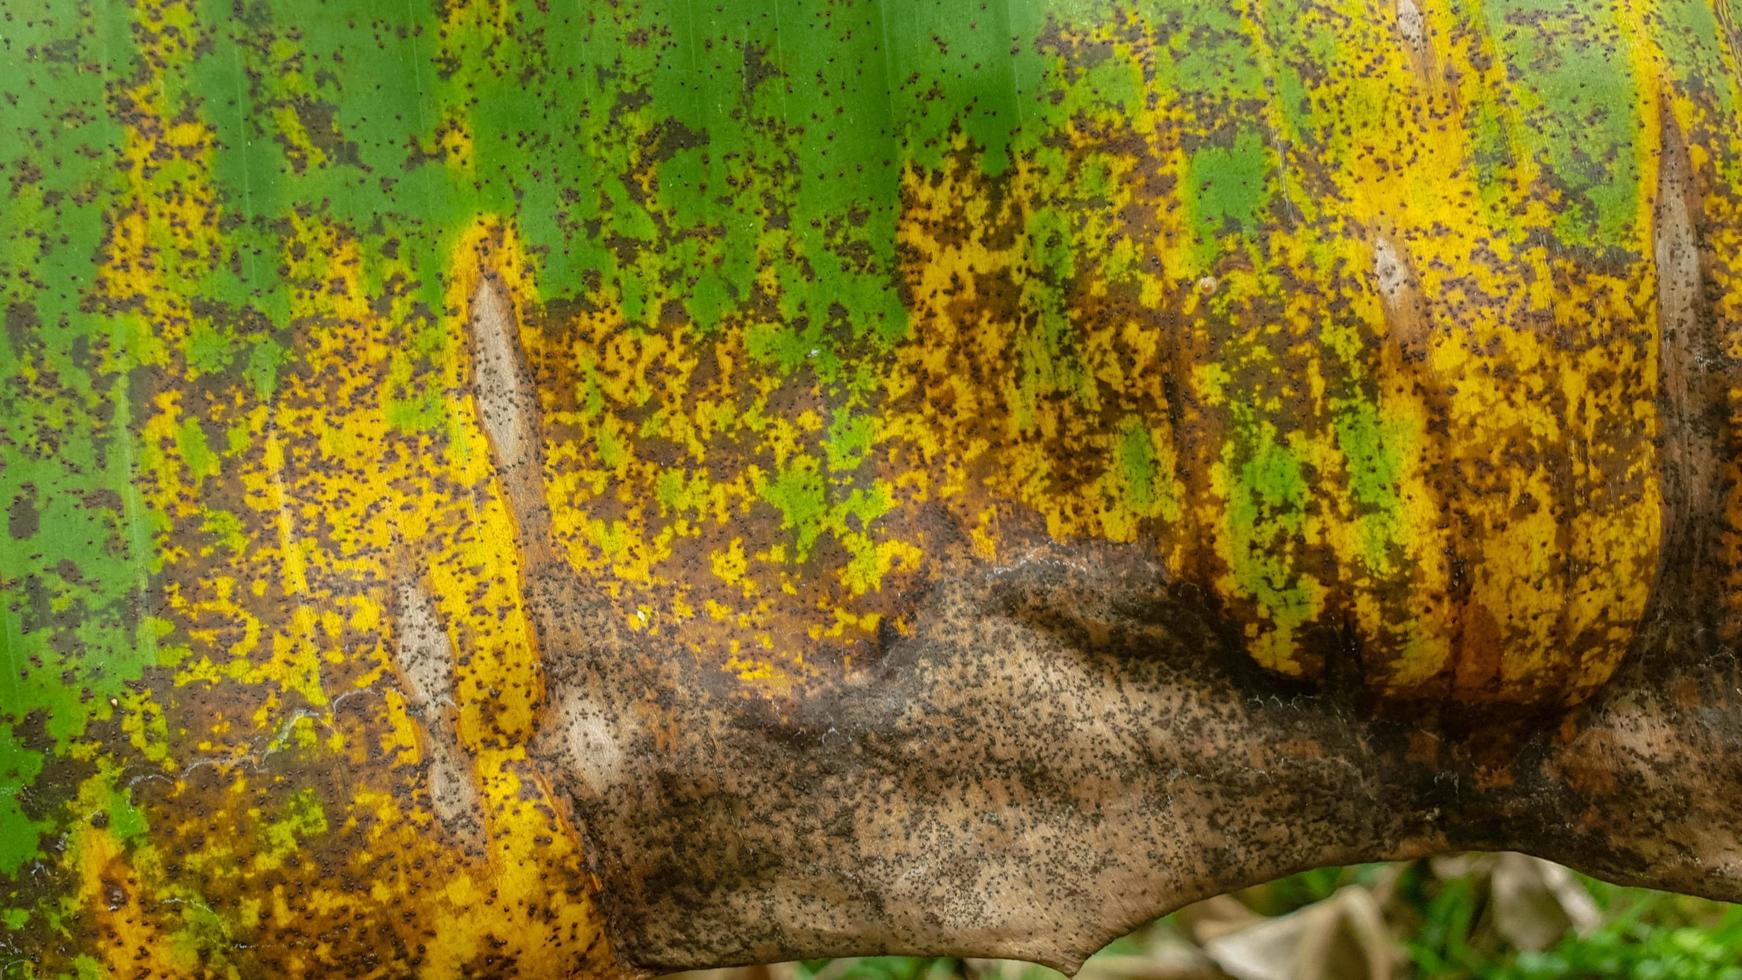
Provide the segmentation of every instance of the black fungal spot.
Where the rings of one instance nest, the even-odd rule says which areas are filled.
[[[39,527],[40,516],[35,503],[36,490],[33,484],[24,484],[14,498],[8,510],[8,532],[13,540],[23,542],[35,537]]]

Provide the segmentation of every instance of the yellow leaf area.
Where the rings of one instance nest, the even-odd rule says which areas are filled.
[[[1657,175],[1658,94],[1674,86],[1631,5],[1614,5],[1555,29],[1626,32],[1637,78],[1637,203],[1626,233],[1601,263],[1549,244],[1561,202],[1528,145],[1503,145],[1493,168],[1477,167],[1478,112],[1498,111],[1497,132],[1516,141],[1536,120],[1482,95],[1509,85],[1499,56],[1446,5],[1424,5],[1432,50],[1416,51],[1359,3],[1307,4],[1292,31],[1335,38],[1339,58],[1262,68],[1307,79],[1311,100],[1255,99],[1269,207],[1291,216],[1253,232],[1225,222],[1200,249],[1177,187],[1211,201],[1232,168],[1198,170],[1182,145],[1236,147],[1248,122],[1169,90],[1165,66],[1193,41],[1152,36],[1140,18],[1076,41],[1125,69],[1144,87],[1143,111],[1079,112],[1070,123],[1066,165],[1017,161],[1015,177],[995,188],[970,167],[910,179],[902,232],[915,308],[913,341],[898,348],[888,391],[907,396],[881,426],[932,478],[909,480],[970,513],[964,523],[983,554],[1006,554],[997,516],[1012,504],[1042,517],[1051,536],[1145,542],[1180,576],[1208,584],[1260,663],[1289,676],[1315,677],[1355,639],[1368,685],[1383,695],[1535,704],[1578,700],[1607,678],[1631,641],[1654,579],[1661,529],[1657,435],[1656,285],[1650,237]],[[1067,306],[1075,347],[1044,364],[1027,352],[1048,342],[1037,328],[1035,213],[1060,208],[1080,250]],[[1147,439],[1156,468],[1140,489],[1117,464],[1133,430]],[[1105,173],[1100,196],[1071,198],[1091,169]],[[1252,49],[1270,58],[1273,39],[1249,21]]]
[[[91,923],[119,940],[103,944],[116,972],[328,975],[341,964],[375,963],[377,975],[606,972],[609,962],[579,841],[525,757],[542,683],[521,598],[515,530],[496,484],[465,376],[465,304],[451,304],[431,342],[416,350],[392,324],[412,321],[404,270],[364,269],[357,242],[325,222],[296,220],[282,253],[297,348],[268,399],[251,385],[202,377],[182,284],[224,267],[231,258],[211,201],[211,133],[198,122],[175,122],[150,74],[128,94],[127,194],[102,260],[103,295],[135,312],[146,361],[156,367],[139,389],[140,484],[155,540],[150,626],[174,681],[137,706],[125,727],[150,770],[125,773],[152,833],[126,847],[104,829],[84,830],[67,857],[80,869]],[[458,771],[475,785],[476,838],[440,818],[431,796],[431,741],[443,731],[408,708],[395,658],[394,585],[409,580],[426,587],[454,655],[453,690],[429,694],[457,707]],[[440,375],[441,427],[392,425],[397,382],[414,370]],[[142,13],[137,37],[146,64],[184,57],[183,7],[171,4]]]
[[[660,330],[625,327],[610,312],[584,316],[556,337],[528,329],[521,334],[538,377],[546,436],[547,490],[553,509],[553,530],[577,571],[610,589],[629,627],[655,643],[673,640],[703,661],[726,667],[758,691],[790,695],[794,680],[813,676],[806,649],[836,640],[850,663],[851,640],[873,633],[886,610],[879,596],[888,576],[916,570],[921,547],[888,518],[903,493],[897,473],[869,474],[846,455],[865,452],[843,445],[842,428],[862,423],[828,407],[817,387],[749,365],[742,332],[704,340],[686,325]]]
[[[1742,49],[1733,43],[1722,49],[1723,63],[1705,75],[1712,92],[1692,92],[1706,98],[1677,97],[1668,103],[1675,121],[1688,136],[1688,150],[1700,206],[1698,216],[1704,241],[1701,269],[1709,284],[1705,293],[1712,298],[1711,317],[1722,356],[1731,364],[1742,363],[1742,128],[1738,124],[1742,108]],[[1719,566],[1728,571],[1720,591],[1726,600],[1720,618],[1726,643],[1742,642],[1742,455],[1732,453],[1725,463],[1726,496]],[[1742,431],[1742,379],[1733,368],[1726,376],[1727,433]],[[1718,27],[1732,39],[1742,39],[1742,22],[1734,5],[1717,6]]]
[[[1387,694],[1533,703],[1578,699],[1606,678],[1629,643],[1648,596],[1657,554],[1661,504],[1652,440],[1656,432],[1655,284],[1649,241],[1656,158],[1642,148],[1632,237],[1606,241],[1622,258],[1599,263],[1549,246],[1561,202],[1522,135],[1538,123],[1518,101],[1484,97],[1514,83],[1490,33],[1473,30],[1453,5],[1423,4],[1424,31],[1418,39],[1346,2],[1304,6],[1295,35],[1337,37],[1341,58],[1287,64],[1261,31],[1252,44],[1274,74],[1308,79],[1310,106],[1273,99],[1260,108],[1265,128],[1277,134],[1277,193],[1301,218],[1248,248],[1249,264],[1217,272],[1207,333],[1221,315],[1237,326],[1219,356],[1193,373],[1215,428],[1208,492],[1192,502],[1216,547],[1214,584],[1240,621],[1256,659],[1286,674],[1312,676],[1338,647],[1338,624],[1352,624],[1370,685]],[[1658,64],[1624,4],[1552,25],[1567,33],[1625,31],[1637,49],[1638,127],[1655,128]],[[1477,147],[1486,132],[1499,133],[1498,146]]]
[[[1236,20],[1264,78],[1299,79],[1311,98],[1260,93],[1232,114],[1225,91],[1210,99],[1180,89],[1195,36],[1169,35],[1137,13],[1056,37],[1061,91],[1133,89],[1123,102],[1085,97],[1038,146],[1018,146],[1008,172],[988,178],[964,138],[942,169],[907,168],[898,233],[910,329],[886,356],[867,357],[842,390],[756,360],[754,314],[705,333],[671,313],[654,326],[627,324],[609,307],[521,329],[542,398],[553,527],[575,568],[610,591],[630,628],[777,697],[859,663],[883,626],[904,633],[912,594],[986,564],[1018,561],[1045,540],[1131,543],[1213,595],[1259,664],[1304,679],[1353,648],[1368,686],[1382,696],[1528,704],[1577,702],[1608,677],[1632,640],[1654,582],[1662,537],[1657,285],[1652,243],[1663,105],[1700,144],[1696,166],[1708,210],[1732,206],[1711,156],[1732,153],[1736,135],[1698,114],[1730,118],[1663,47],[1657,8],[1610,3],[1531,24],[1560,46],[1579,36],[1629,52],[1623,199],[1627,208],[1586,252],[1559,244],[1572,194],[1545,167],[1542,128],[1566,123],[1541,93],[1520,92],[1520,66],[1496,48],[1499,30],[1459,4],[1422,4],[1408,31],[1352,2],[1303,3],[1286,45],[1256,17]],[[1337,58],[1306,58],[1315,37],[1334,40]],[[1067,269],[1049,254],[1061,234],[1073,244]],[[774,306],[772,280],[746,309]]]

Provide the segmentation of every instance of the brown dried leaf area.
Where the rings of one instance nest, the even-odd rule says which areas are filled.
[[[1518,956],[1584,940],[1617,915],[1601,908],[1586,884],[1565,867],[1513,852],[1490,855],[1456,855],[1400,864],[1364,866],[1289,878],[1198,902],[1114,942],[1084,963],[1078,980],[1395,980],[1418,975],[1495,967]],[[976,958],[849,959],[692,972],[670,980],[849,980],[876,977],[934,980],[1054,980],[1058,973],[1026,963]]]

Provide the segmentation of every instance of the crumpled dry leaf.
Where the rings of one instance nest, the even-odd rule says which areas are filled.
[[[1265,920],[1205,942],[1203,951],[1224,971],[1237,980],[1391,980],[1398,960],[1398,948],[1386,929],[1381,909],[1368,889],[1349,885],[1326,899],[1285,916]]]
[[[1490,912],[1494,929],[1515,947],[1526,950],[1542,950],[1552,945],[1569,931],[1586,934],[1601,923],[1601,912],[1591,895],[1565,867],[1520,853],[1503,853],[1495,858],[1489,881],[1491,896]]]
[[[1231,895],[1220,895],[1191,904],[1175,913],[1175,921],[1195,942],[1201,945],[1219,937],[1246,929],[1268,919]]]
[[[1464,878],[1484,877],[1490,872],[1496,856],[1490,853],[1474,852],[1431,856],[1426,862],[1429,868],[1438,879],[1445,880]]]
[[[1102,954],[1091,959],[1077,975],[1077,980],[1221,980],[1225,975],[1200,948],[1171,929],[1157,929],[1145,938],[1143,949],[1129,954]]]
[[[1466,879],[1488,899],[1483,922],[1514,948],[1540,951],[1558,942],[1569,930],[1583,935],[1600,925],[1601,912],[1592,896],[1568,869],[1548,861],[1518,852],[1454,855],[1432,858],[1429,866],[1440,879]]]

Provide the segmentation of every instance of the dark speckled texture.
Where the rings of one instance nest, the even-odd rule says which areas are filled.
[[[1645,631],[1621,676],[1584,708],[1527,716],[1415,705],[1401,712],[1345,692],[1313,691],[1250,667],[1197,588],[1170,583],[1163,567],[1136,547],[1044,546],[909,599],[914,631],[885,643],[871,672],[782,708],[743,698],[731,677],[655,656],[603,611],[594,586],[557,559],[531,566],[526,587],[552,694],[533,759],[573,809],[601,875],[600,901],[615,948],[632,963],[657,970],[875,952],[953,953],[1027,959],[1071,970],[1098,947],[1160,913],[1201,898],[1304,868],[1468,848],[1522,849],[1619,879],[1742,901],[1742,841],[1729,809],[1742,795],[1742,673],[1727,652],[1688,655],[1701,644],[1681,620]],[[535,487],[511,494],[526,553],[549,555],[547,505]],[[488,406],[527,405],[518,392],[484,389],[487,429],[537,428],[535,418],[492,423]]]
[[[0,974],[598,976],[662,966],[899,949],[1023,955],[1069,965],[1120,929],[1194,897],[1307,865],[1469,846],[1517,846],[1628,880],[1735,897],[1742,579],[1742,45],[1735,0],[395,0],[0,1]]]

